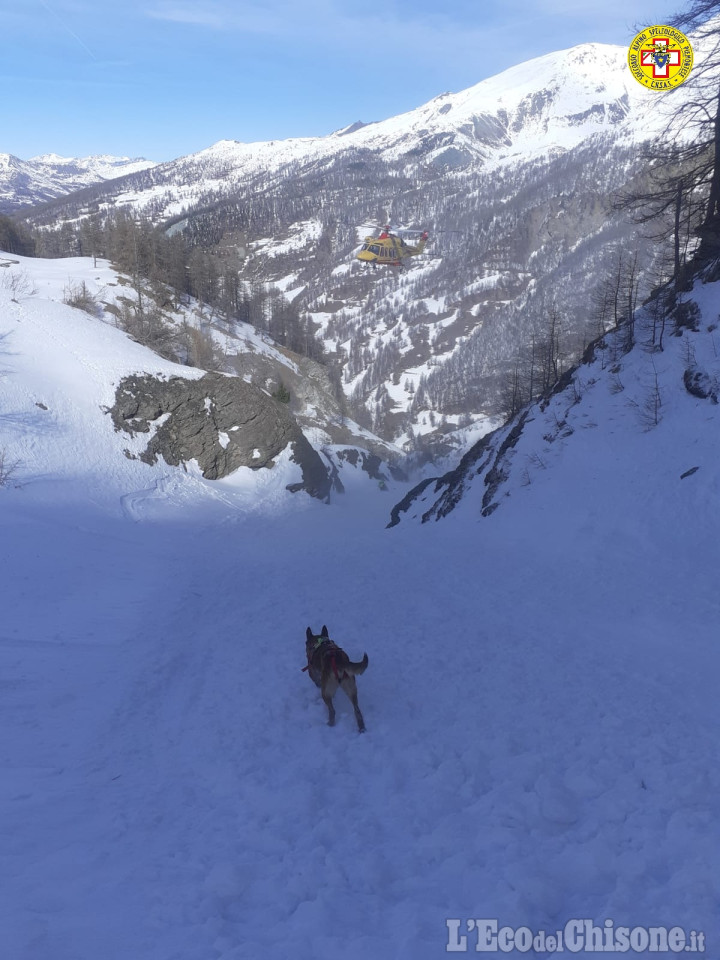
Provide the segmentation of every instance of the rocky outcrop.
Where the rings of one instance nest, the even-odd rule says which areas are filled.
[[[685,370],[683,378],[686,390],[692,395],[702,399],[709,399],[714,403],[718,404],[718,391],[719,389],[717,381],[698,365],[694,364]]]
[[[487,434],[474,444],[461,459],[457,467],[440,477],[426,478],[406,495],[391,511],[391,519],[387,526],[392,527],[398,524],[405,513],[415,517],[419,516],[423,523],[433,519],[437,520],[448,515],[462,499],[470,485],[478,475],[483,475],[486,488],[482,502],[482,514],[487,517],[499,505],[492,500],[505,475],[503,465],[505,454],[517,442],[527,415],[526,412],[510,431],[506,426]]]
[[[212,480],[224,477],[243,466],[255,469],[274,466],[274,458],[291,444],[292,458],[301,466],[303,481],[287,488],[293,491],[303,489],[314,497],[327,500],[330,492],[330,478],[323,461],[307,440],[287,407],[240,378],[214,373],[208,373],[199,379],[171,378],[166,380],[147,375],[135,375],[124,378],[117,387],[114,405],[109,411],[116,429],[132,435],[147,433],[151,436],[145,449],[138,456],[144,462],[155,463],[160,456],[173,467],[196,459],[205,478]]]
[[[580,364],[570,367],[534,405],[525,408],[504,425],[485,435],[466,451],[456,467],[441,476],[424,479],[393,507],[388,528],[395,526],[404,518],[419,519],[422,523],[443,518],[453,511],[480,477],[484,488],[480,505],[480,515],[487,518],[499,507],[504,495],[503,486],[509,475],[514,449],[520,440],[527,424],[532,422],[536,412],[544,412],[554,398],[572,389],[569,401],[572,406],[578,401],[573,384],[579,370],[595,361],[597,351],[605,346],[606,334],[594,339],[586,348]],[[564,419],[556,420],[553,434],[544,434],[543,439],[548,442],[567,437],[573,432]]]
[[[405,482],[408,478],[404,471],[394,465],[384,462],[378,455],[362,449],[348,448],[336,450],[335,454],[338,460],[346,462],[366,473],[370,479],[385,482],[389,480],[388,473],[396,480]]]

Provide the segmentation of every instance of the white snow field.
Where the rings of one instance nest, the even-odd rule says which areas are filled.
[[[429,960],[477,946],[476,918],[550,934],[585,919],[603,931],[628,927],[641,947],[644,927],[683,928],[687,945],[719,957],[718,574],[720,557],[718,407],[675,388],[684,339],[671,338],[655,360],[663,380],[664,420],[647,432],[602,370],[572,410],[576,431],[486,520],[479,516],[480,491],[442,522],[385,529],[391,505],[406,491],[353,484],[329,506],[284,491],[283,468],[212,484],[190,473],[128,460],[101,409],[121,372],[172,368],[109,326],[38,295],[15,303],[0,289],[0,447],[23,461],[0,493],[0,855],[0,956],[5,960]],[[355,660],[367,651],[371,664],[357,684],[368,733],[358,735],[350,704],[337,694],[338,723],[330,729],[318,691],[303,673],[305,628],[324,625]],[[697,360],[717,375],[711,333],[696,334]],[[708,286],[700,298],[704,318],[717,317],[720,296]],[[550,956],[517,938],[501,956]],[[633,354],[623,375],[631,386]]]

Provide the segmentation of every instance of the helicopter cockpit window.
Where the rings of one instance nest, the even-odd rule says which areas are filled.
[[[362,251],[368,251],[370,247],[370,245],[366,243],[362,245]]]
[[[370,245],[369,247],[369,251],[374,254],[379,255],[380,253],[380,249],[378,245]]]

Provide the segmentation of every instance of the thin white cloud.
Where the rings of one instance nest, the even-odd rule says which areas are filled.
[[[160,7],[148,12],[149,18],[183,24],[204,26],[212,28],[221,28],[224,24],[223,17],[206,7],[201,8],[172,4],[164,4]]]
[[[380,4],[350,5],[340,0],[264,0],[209,0],[201,5],[186,0],[148,0],[153,5],[144,8],[145,16],[182,27],[203,29],[235,38],[239,55],[264,53],[270,60],[290,54],[295,62],[306,61],[313,69],[334,68],[341,59],[343,76],[365,74],[362,82],[395,93],[406,85],[417,86],[418,73],[437,80],[439,89],[461,89],[526,60],[588,41],[627,43],[634,33],[633,24],[643,20],[651,0],[588,0],[581,6],[574,0],[462,0],[443,7],[430,0],[414,0],[410,3],[387,0]]]
[[[389,65],[397,60],[405,64],[414,57],[421,69],[423,59],[451,56],[477,56],[482,46],[494,42],[494,30],[475,24],[457,21],[436,13],[423,13],[407,5],[395,15],[387,5],[373,9],[366,6],[355,16],[344,7],[324,0],[306,0],[302,5],[275,0],[261,5],[250,3],[206,3],[200,8],[184,0],[162,0],[147,11],[147,15],[155,19],[234,32],[240,35],[262,35],[301,42],[312,48],[320,48],[329,52],[352,52],[358,58],[366,57],[371,63],[386,57]]]
[[[261,35],[296,40],[311,48],[325,46],[329,52],[348,52],[374,63],[384,56],[405,64],[414,57],[433,61],[442,58],[473,58],[481,69],[483,58],[496,59],[499,47],[530,57],[538,34],[548,40],[547,51],[575,43],[616,34],[620,43],[635,21],[645,18],[654,5],[648,0],[586,0],[581,6],[574,0],[497,0],[480,4],[460,1],[442,8],[425,0],[395,5],[389,2],[361,7],[355,16],[347,4],[331,0],[305,0],[302,4],[285,0],[268,0],[261,4],[249,1],[210,0],[201,6],[188,0],[157,0],[145,13],[154,19],[233,32],[245,36]]]
[[[146,12],[150,18],[184,24],[204,26],[209,28],[238,31],[243,33],[284,34],[289,32],[290,24],[305,21],[310,23],[313,19],[312,9],[307,9],[307,17],[295,7],[270,2],[266,4],[207,2],[201,6],[182,0],[162,0]]]

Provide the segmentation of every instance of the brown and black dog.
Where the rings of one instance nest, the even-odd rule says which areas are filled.
[[[322,697],[328,709],[329,716],[328,725],[333,726],[335,722],[335,712],[332,699],[339,686],[343,689],[353,706],[359,732],[365,732],[365,727],[363,717],[358,705],[356,676],[365,672],[369,662],[366,652],[362,661],[358,663],[352,662],[344,651],[329,639],[327,626],[323,625],[321,635],[315,635],[309,626],[306,632],[306,643],[307,665],[304,669],[321,691]]]

